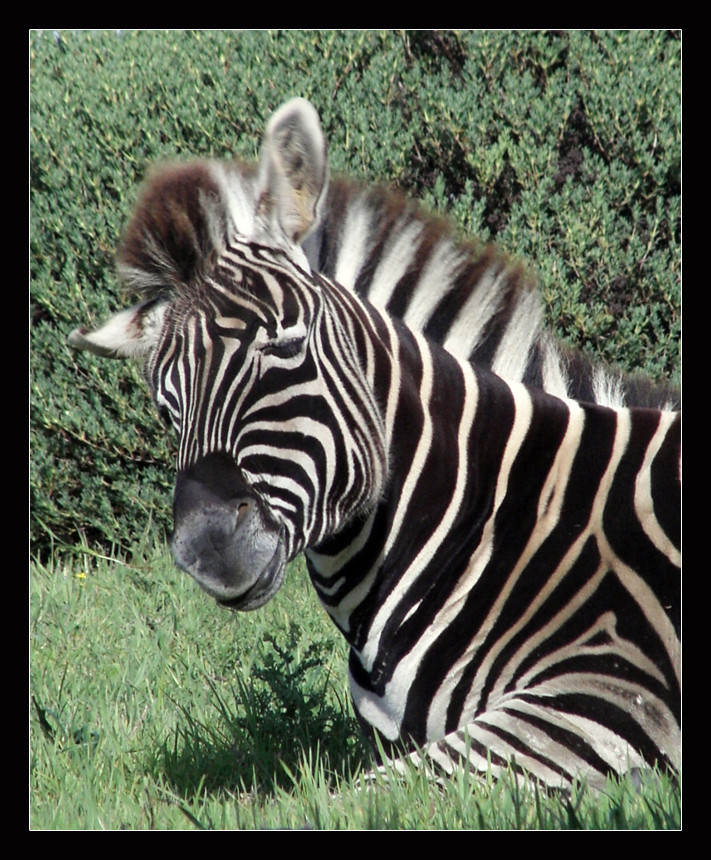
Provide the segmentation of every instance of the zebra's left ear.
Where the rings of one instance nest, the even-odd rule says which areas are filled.
[[[85,350],[104,357],[123,359],[127,358],[142,357],[155,343],[162,324],[166,306],[165,302],[152,299],[119,312],[111,317],[102,325],[93,331],[80,327],[71,332],[68,338],[68,346],[78,350]]]
[[[300,244],[318,222],[320,205],[328,186],[328,170],[327,147],[317,111],[309,101],[296,97],[283,105],[273,114],[267,125],[260,160],[257,217],[269,233],[277,225],[292,244]]]

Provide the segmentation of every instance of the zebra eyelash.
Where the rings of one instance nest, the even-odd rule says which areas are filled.
[[[296,357],[301,351],[306,339],[304,336],[290,338],[282,341],[273,341],[266,344],[258,349],[262,355],[269,355],[281,359],[288,359]]]

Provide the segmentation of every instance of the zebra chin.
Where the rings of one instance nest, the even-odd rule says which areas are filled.
[[[268,602],[278,591],[283,581],[287,559],[283,530],[266,515],[259,500],[247,485],[232,458],[221,454],[214,454],[202,459],[185,471],[178,473],[174,498],[174,529],[171,541],[171,548],[176,565],[195,579],[200,586],[221,605],[235,610],[246,611],[256,609]]]

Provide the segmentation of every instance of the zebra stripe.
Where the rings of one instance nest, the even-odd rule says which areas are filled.
[[[569,403],[569,419],[550,471],[546,474],[537,504],[535,525],[521,548],[508,578],[499,586],[498,595],[476,629],[489,632],[516,598],[521,578],[529,574],[531,565],[569,522],[570,513],[561,526],[562,501],[588,477],[589,460],[578,453],[595,424],[610,425],[609,451],[604,470],[595,474],[595,493],[589,504],[588,522],[562,556],[557,569],[515,625],[509,625],[469,683],[473,692],[466,696],[460,712],[476,713],[481,707],[481,690],[500,655],[542,609],[589,552],[591,538],[599,544],[598,556],[608,558],[609,569],[598,560],[598,569],[578,594],[581,603],[596,595],[611,568],[624,587],[646,611],[651,628],[662,631],[661,640],[672,644],[677,640],[673,625],[656,600],[651,600],[647,583],[615,553],[600,526],[623,461],[632,446],[632,413],[622,410],[611,418],[604,412],[591,413],[590,408]],[[381,593],[366,635],[361,624],[353,623],[354,610],[362,603],[346,591],[343,606],[334,596],[334,589],[323,590],[317,575],[314,583],[343,630],[360,630],[365,643],[357,649],[360,672],[366,672],[371,688],[376,671],[382,677],[387,674],[391,698],[399,702],[398,711],[384,711],[382,702],[389,697],[380,689],[375,697],[355,682],[354,695],[358,710],[390,739],[398,736],[410,720],[409,733],[415,733],[414,715],[406,713],[414,678],[443,633],[450,635],[456,616],[463,611],[465,596],[475,591],[481,578],[500,565],[502,554],[495,554],[494,530],[519,483],[509,488],[522,449],[531,444],[527,439],[535,417],[530,394],[523,389],[515,392],[515,410],[493,493],[494,501],[479,543],[471,557],[465,573],[452,588],[451,603],[442,605],[402,660],[386,672],[382,665],[394,650],[386,629],[395,617],[403,628],[418,611],[421,602],[410,597],[420,580],[432,574],[428,567],[436,553],[429,551],[431,542],[437,545],[440,530],[437,526],[385,599]],[[422,742],[443,732],[446,712],[451,706],[451,692],[473,652],[479,653],[490,636],[481,634],[473,639],[441,683],[429,709],[426,732],[417,738]],[[414,485],[423,473],[431,478],[432,467],[426,464],[432,434],[425,426],[420,435],[412,467],[403,486],[405,511],[415,496],[407,493],[407,485]],[[379,569],[386,565],[388,558],[400,556],[399,543],[409,540],[402,506],[385,542],[385,552],[377,554]],[[328,579],[340,577],[346,564],[354,560],[340,549],[338,564],[324,565],[318,547],[308,555],[316,574],[326,571]],[[538,634],[541,644],[561,622],[568,623],[577,605],[565,605]],[[676,431],[678,418],[665,415],[659,426],[670,425],[655,432],[644,462],[663,434]],[[431,375],[423,371],[420,392],[424,404],[431,395]],[[473,426],[461,418],[458,435],[460,453]],[[451,506],[440,519],[441,533],[451,537]],[[469,395],[462,408],[462,415],[476,411],[470,384]],[[452,499],[459,499],[463,484],[461,471]],[[645,661],[642,669],[657,675],[654,661]],[[673,647],[665,658],[671,666],[678,659]],[[678,554],[675,549],[666,563],[671,572]],[[678,581],[672,580],[667,586],[670,592],[678,588]],[[376,579],[375,568],[365,579],[369,584]],[[678,677],[671,678],[671,702]],[[440,661],[443,648],[437,648],[435,659]],[[361,553],[364,544],[358,542],[354,552]],[[359,597],[370,595],[361,585]],[[557,653],[556,662],[566,657]],[[489,696],[497,694],[495,684]]]
[[[253,234],[245,236],[228,210],[212,169],[199,169],[187,185],[183,172],[162,174],[139,204],[122,251],[123,267],[144,301],[92,333],[80,329],[70,337],[71,345],[117,356],[143,355],[152,396],[179,434],[173,549],[177,562],[216,600],[234,609],[256,609],[277,593],[288,560],[305,550],[310,576],[321,602],[350,645],[349,672],[354,707],[371,740],[376,734],[395,755],[426,755],[449,773],[458,765],[477,770],[513,765],[551,786],[566,786],[579,776],[600,787],[609,773],[657,763],[676,769],[680,756],[680,414],[645,408],[616,408],[559,398],[534,387],[503,379],[427,337],[427,308],[414,299],[399,316],[361,299],[355,282],[343,287],[309,264],[304,215],[319,208],[280,200],[275,188],[239,200],[254,202]],[[415,234],[401,225],[381,235],[376,261],[387,260],[386,271],[408,271]],[[481,275],[463,303],[502,276],[489,251],[475,263]],[[368,253],[346,261],[357,281],[383,285]],[[514,303],[496,344],[520,329]],[[183,208],[163,205],[177,183]],[[332,224],[319,221],[313,239]],[[537,349],[548,340],[532,336]]]
[[[562,785],[581,774],[597,785],[609,771],[656,762],[678,765],[678,545],[654,511],[660,497],[678,497],[678,415],[646,410],[616,410],[557,399],[519,384],[509,384],[445,352],[337,287],[248,245],[233,244],[225,255],[235,287],[231,296],[220,285],[218,305],[201,310],[188,338],[189,360],[174,351],[170,315],[163,342],[151,359],[149,375],[160,403],[163,376],[174,377],[172,362],[197,368],[184,378],[184,411],[203,420],[186,430],[211,441],[200,448],[181,448],[181,469],[192,466],[183,451],[228,451],[280,527],[291,556],[305,547],[312,581],[324,606],[350,643],[351,690],[357,713],[388,742],[434,746],[439,763],[460,755],[465,735],[471,767],[515,759],[540,779]],[[308,352],[266,367],[240,353],[256,344],[262,349],[272,343],[263,331],[308,331]],[[214,345],[227,331],[239,339],[237,374]],[[231,438],[211,427],[231,414]],[[357,486],[368,485],[367,517]],[[312,420],[316,402],[324,408],[320,421]],[[663,485],[653,475],[659,467],[665,472]],[[382,433],[382,448],[367,444]],[[202,381],[214,380],[209,399]],[[298,426],[299,449],[291,431]]]

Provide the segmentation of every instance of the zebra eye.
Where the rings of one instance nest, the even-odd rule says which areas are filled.
[[[272,355],[281,359],[287,359],[292,358],[299,354],[305,341],[305,337],[295,337],[277,341],[273,341],[264,345],[260,351],[265,355]]]

